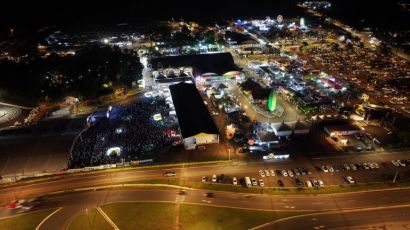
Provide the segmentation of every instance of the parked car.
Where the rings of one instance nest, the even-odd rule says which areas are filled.
[[[269,170],[265,170],[265,174],[267,177],[271,175],[270,174]]]
[[[259,170],[259,173],[261,177],[265,177],[265,172],[264,174],[263,170]]]
[[[314,187],[313,186],[311,182],[312,181],[307,180],[306,183],[306,187],[310,188]]]
[[[391,162],[394,166],[399,167],[400,165],[399,160],[392,160]]]
[[[295,178],[295,182],[296,186],[300,188],[301,187],[303,187],[303,183],[299,180],[301,179]]]
[[[315,187],[319,187],[319,182],[315,179],[313,178],[310,180],[314,188]]]
[[[357,167],[353,164],[351,162],[350,167],[353,171],[356,171],[357,169]]]
[[[213,174],[212,178],[212,182],[215,182],[213,183],[217,182],[217,178],[216,174]]]
[[[293,175],[295,174],[291,171],[293,170],[288,170],[288,175],[291,177],[295,176]]]
[[[318,180],[319,185],[320,187],[324,187],[324,182],[322,180]]]
[[[270,172],[271,176],[275,176],[275,171],[271,169]]]
[[[222,174],[218,177],[218,182],[221,183],[225,180],[225,176],[226,175]]]
[[[282,175],[286,177],[288,176],[288,174],[286,170],[282,170]]]
[[[251,181],[253,186],[257,186],[257,180],[254,178],[252,178]]]
[[[404,160],[398,160],[399,165],[402,167],[406,167],[406,164]]]
[[[207,177],[206,176],[202,176],[201,182],[202,181],[203,182],[207,182]]]
[[[237,178],[235,177],[234,176],[232,182],[233,180],[233,185],[237,185],[238,183]]]
[[[282,174],[280,170],[277,170],[275,171],[276,175],[281,176],[282,176]]]
[[[355,184],[355,180],[350,176],[347,176],[346,178],[349,184]]]
[[[326,173],[330,172],[329,171],[328,167],[324,165],[322,165],[321,168],[322,171]]]
[[[261,178],[259,181],[259,184],[262,188],[264,186],[264,182]]]
[[[278,183],[279,187],[284,187],[284,184],[282,180],[278,180]]]
[[[295,175],[299,176],[301,174],[298,168],[296,168],[292,171],[294,171]]]

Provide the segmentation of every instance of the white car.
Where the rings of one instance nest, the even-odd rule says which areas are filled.
[[[320,187],[324,187],[324,182],[322,180],[318,180],[319,185]]]
[[[288,175],[291,177],[295,176],[294,175],[294,173],[290,170],[288,170]]]
[[[213,183],[217,182],[217,177],[214,173],[212,177],[212,182],[215,182]]]
[[[371,169],[370,168],[368,163],[364,163],[362,164],[365,169],[367,170]]]
[[[275,176],[276,175],[274,170],[271,169],[270,172],[271,176]]]
[[[271,176],[271,175],[269,171],[270,170],[265,170],[265,174],[267,177]]]
[[[393,160],[391,161],[394,166],[399,167],[400,165],[399,161],[397,160]]]
[[[259,182],[259,184],[262,188],[264,185],[264,181],[260,179]]]
[[[329,171],[327,167],[328,166],[322,165],[321,168],[324,173],[328,173]]]
[[[346,170],[350,170],[351,169],[349,165],[347,164],[345,164],[343,165]]]
[[[378,163],[374,162],[372,163],[376,169],[379,169],[380,167]]]
[[[353,171],[356,171],[357,169],[357,167],[352,163],[351,162],[350,167]]]
[[[330,173],[333,173],[334,172],[334,168],[331,166],[327,166],[328,169]]]
[[[313,186],[311,182],[311,181],[308,180],[306,181],[306,185],[308,188],[312,188]]]
[[[174,172],[165,172],[164,175],[165,176],[169,177],[172,176],[176,176],[176,173]]]
[[[238,184],[237,179],[236,177],[233,177],[233,185],[237,185]]]
[[[206,180],[208,179],[204,176],[203,176],[201,181],[204,182],[208,181]]]
[[[288,176],[288,174],[286,170],[282,170],[282,175],[286,177]]]
[[[251,179],[252,183],[253,186],[257,186],[257,180],[254,178]]]
[[[263,170],[259,170],[259,173],[261,177],[265,177],[265,172],[264,174]]]
[[[354,184],[355,183],[354,179],[350,176],[347,176],[346,178],[349,183],[350,184]]]
[[[398,160],[399,165],[403,167],[406,167],[406,163],[403,161],[402,160]]]

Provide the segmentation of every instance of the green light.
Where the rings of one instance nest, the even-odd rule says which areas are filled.
[[[277,95],[274,89],[272,89],[270,93],[268,103],[268,107],[269,111],[273,112],[276,108],[277,102]]]

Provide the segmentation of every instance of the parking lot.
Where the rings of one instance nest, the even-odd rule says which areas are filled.
[[[336,164],[322,163],[327,161],[322,160],[318,160],[311,166],[305,166],[292,162],[286,162],[266,164],[249,167],[253,170],[241,170],[241,172],[231,172],[237,170],[229,170],[225,173],[221,172],[208,175],[203,175],[203,177],[197,179],[207,183],[215,183],[232,184],[235,177],[239,185],[247,186],[244,178],[249,177],[253,185],[251,186],[266,187],[319,187],[332,186],[346,184],[359,184],[379,182],[392,182],[396,176],[396,181],[407,181],[410,177],[410,160],[401,160],[397,159],[392,161],[340,161]]]

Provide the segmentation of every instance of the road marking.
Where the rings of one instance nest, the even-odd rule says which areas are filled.
[[[62,209],[62,207],[59,208],[50,214],[40,222],[38,226],[37,225],[36,230],[39,230],[40,228],[45,222],[46,221],[52,216],[56,213]]]
[[[295,219],[303,217],[316,216],[320,216],[332,213],[333,214],[337,213],[352,212],[359,212],[368,211],[381,210],[388,209],[403,208],[410,207],[410,204],[405,204],[401,205],[383,206],[382,206],[366,208],[356,208],[346,209],[330,210],[326,212],[318,212],[305,214],[286,217],[279,219],[251,228],[251,230],[261,229],[262,228],[270,225],[274,223],[286,221],[288,220]]]
[[[116,225],[108,216],[99,206],[95,208],[100,212],[100,213],[107,221],[114,229],[115,230],[119,230],[119,229]]]

